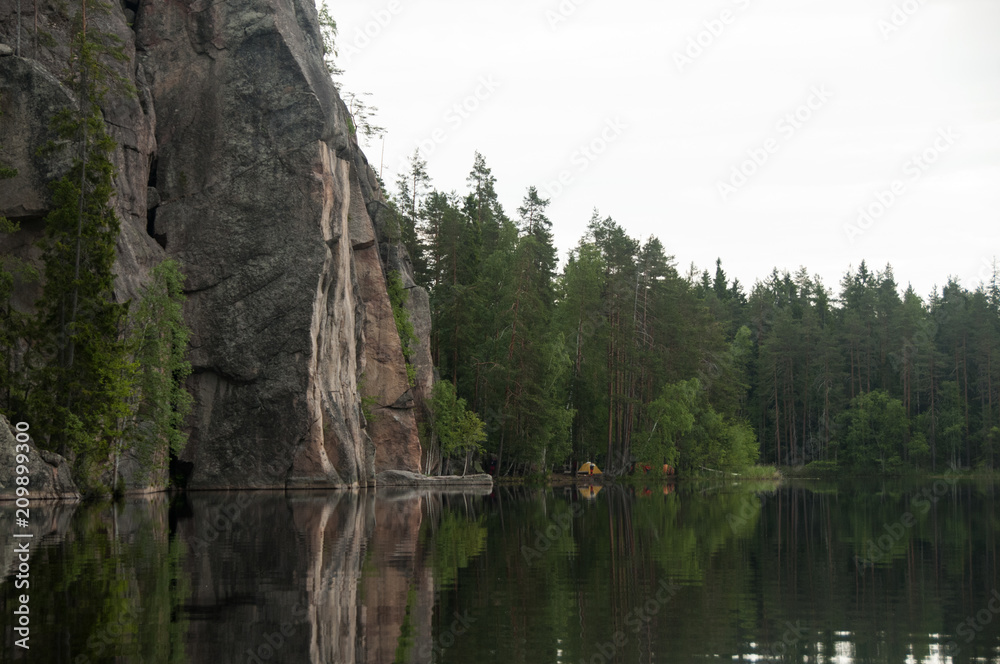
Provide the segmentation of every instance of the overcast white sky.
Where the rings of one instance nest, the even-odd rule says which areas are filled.
[[[794,271],[803,265],[837,293],[843,272],[863,259],[874,269],[891,263],[901,288],[911,282],[923,297],[953,274],[973,288],[1000,247],[1000,1],[981,0],[325,0],[338,24],[344,89],[371,93],[388,136],[365,150],[391,189],[407,157],[420,144],[436,188],[464,193],[475,150],[483,153],[497,180],[501,201],[511,217],[530,184],[552,198],[549,213],[561,255],[577,244],[595,207],[639,238],[659,236],[684,273],[691,262],[711,271],[718,256],[727,272],[749,288],[774,267]]]

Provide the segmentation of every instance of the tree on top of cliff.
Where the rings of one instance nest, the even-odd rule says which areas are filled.
[[[374,123],[378,108],[368,100],[373,94],[368,92],[357,94],[344,90],[341,83],[338,79],[345,71],[336,64],[336,59],[339,55],[336,43],[338,34],[338,26],[325,4],[321,3],[318,10],[324,64],[333,81],[335,87],[342,97],[347,107],[352,123],[351,129],[366,139],[381,138],[386,132],[385,128]]]
[[[431,179],[426,170],[427,164],[425,160],[421,159],[419,149],[415,150],[409,161],[409,170],[399,174],[396,184],[397,190],[396,205],[402,216],[401,230],[402,240],[414,267],[414,274],[418,283],[427,285],[429,269],[425,242],[418,226],[427,216],[422,203],[430,187]]]
[[[355,130],[364,138],[363,143],[367,148],[369,139],[383,137],[386,132],[385,128],[374,123],[375,116],[378,111],[377,107],[368,100],[373,94],[365,91],[359,95],[349,91],[344,91],[343,97],[355,126]]]
[[[335,79],[344,73],[343,69],[339,68],[336,64],[336,58],[339,56],[336,45],[336,40],[338,33],[337,23],[330,13],[325,4],[321,2],[318,9],[319,23],[323,49],[323,62],[328,72],[334,80],[334,84],[339,89],[339,82]]]

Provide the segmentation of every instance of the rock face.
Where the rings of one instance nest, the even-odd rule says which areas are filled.
[[[138,94],[111,93],[101,108],[117,145],[117,209],[123,226],[118,248],[116,298],[136,298],[154,265],[167,256],[178,260],[187,276],[185,317],[192,330],[189,388],[195,399],[183,461],[191,462],[190,488],[350,487],[372,484],[377,470],[422,470],[415,410],[429,390],[425,366],[416,390],[410,390],[386,289],[383,255],[369,212],[381,199],[377,179],[351,133],[348,113],[324,68],[314,0],[244,0],[228,2],[139,0],[112,4],[111,11],[88,20],[123,40],[128,60],[115,66]],[[63,71],[71,22],[53,4],[39,7],[39,24],[59,45],[37,45],[23,34],[21,55],[0,59],[0,141],[4,161],[20,170],[17,178],[0,183],[0,213],[22,222],[23,230],[0,247],[31,258],[50,201],[46,183],[67,166],[35,157],[37,144],[45,141],[52,110],[76,102],[54,73]],[[0,0],[0,42],[13,43],[15,0]],[[19,305],[29,309],[40,288],[27,284],[19,289]],[[375,417],[366,423],[361,407],[362,395],[376,400]]]
[[[399,275],[407,294],[405,307],[408,311],[415,335],[419,341],[412,350],[411,362],[415,370],[415,383],[410,392],[412,396],[412,410],[417,426],[429,426],[428,404],[435,379],[434,368],[430,352],[431,322],[429,296],[424,288],[416,285],[412,263],[399,238],[400,219],[395,211],[383,203],[375,201],[368,205],[369,215],[373,222],[378,241],[381,262],[385,270]],[[408,467],[395,463],[378,464],[377,472],[394,469],[434,474],[440,471],[441,460],[438,449],[421,449],[421,468]],[[412,452],[412,448],[401,452],[408,454]]]
[[[18,475],[16,471],[18,465],[24,465],[27,469],[29,500],[33,502],[37,500],[78,500],[80,495],[71,477],[69,467],[65,459],[57,454],[42,450],[38,450],[30,436],[22,433],[20,444],[27,447],[18,447],[17,432],[4,416],[0,414],[0,501],[12,501],[16,499],[17,479]],[[17,456],[20,452],[27,455],[27,463],[17,464]]]
[[[354,219],[364,220],[358,226],[364,229],[364,233],[352,238],[358,270],[360,293],[365,303],[364,329],[365,337],[365,367],[362,384],[362,397],[372,396],[373,404],[368,429],[373,439],[383,441],[375,449],[375,473],[388,469],[398,469],[419,472],[421,457],[414,410],[415,400],[407,376],[405,362],[390,300],[386,290],[386,278],[380,258],[374,230],[363,201],[359,187],[351,198],[359,204],[352,207],[351,214]]]

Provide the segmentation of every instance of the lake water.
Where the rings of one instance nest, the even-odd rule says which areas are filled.
[[[112,505],[31,505],[30,590],[14,589],[18,562],[10,536],[0,555],[5,570],[0,601],[6,638],[0,660],[47,663],[124,662],[331,662],[566,663],[740,661],[854,662],[1000,662],[1000,595],[998,486],[945,479],[934,482],[713,484],[602,490],[496,488],[491,495],[438,494],[409,491],[318,493],[194,493],[171,500],[164,495]],[[22,592],[29,592],[30,651],[15,647],[15,612]],[[12,506],[0,508],[0,528],[12,534],[15,517]]]

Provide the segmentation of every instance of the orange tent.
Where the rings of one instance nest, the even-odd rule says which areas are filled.
[[[593,463],[588,461],[582,464],[579,468],[577,472],[578,474],[583,473],[581,474],[593,475],[602,474],[602,471]]]

